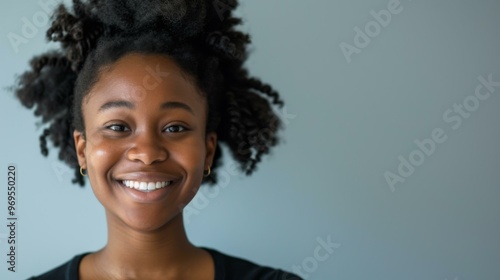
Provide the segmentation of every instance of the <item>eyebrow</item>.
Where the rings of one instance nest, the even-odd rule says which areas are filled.
[[[133,109],[136,107],[135,106],[132,102],[124,100],[114,100],[105,103],[99,108],[98,112],[100,112],[113,108],[124,108]],[[171,101],[160,104],[160,109],[164,110],[167,109],[174,109],[176,108],[183,109],[189,112],[194,115],[194,112],[192,108],[186,104],[181,102],[175,101]]]
[[[184,103],[175,101],[169,101],[171,102],[166,102],[162,104],[161,103],[160,109],[165,109],[178,108],[183,109],[189,112],[194,115],[194,111],[191,107]]]
[[[133,109],[135,108],[134,104],[128,101],[120,100],[113,100],[115,101],[111,101],[107,102],[100,107],[98,111],[99,112],[100,112],[113,108],[117,108],[124,107],[129,109]]]

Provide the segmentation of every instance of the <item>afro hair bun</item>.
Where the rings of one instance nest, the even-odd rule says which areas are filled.
[[[184,37],[190,37],[200,33],[204,30],[206,21],[207,11],[207,1],[191,0],[186,1],[178,0],[172,0],[168,1],[156,0],[135,1],[131,0],[107,0],[105,1],[98,1],[96,14],[98,19],[109,26],[117,28],[124,32],[140,32],[151,28],[151,26],[160,27],[173,34]]]

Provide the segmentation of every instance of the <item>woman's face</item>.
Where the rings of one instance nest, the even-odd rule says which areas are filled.
[[[205,98],[199,94],[195,85],[185,78],[178,67],[169,57],[157,55],[128,54],[109,67],[102,69],[99,79],[83,100],[82,108],[85,127],[85,137],[78,131],[73,132],[80,165],[86,169],[93,191],[111,218],[124,223],[130,227],[141,230],[155,230],[173,219],[193,197],[201,184],[204,170],[211,165],[216,145],[216,133],[205,134],[207,107]]]

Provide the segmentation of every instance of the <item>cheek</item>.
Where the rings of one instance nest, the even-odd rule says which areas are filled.
[[[91,142],[87,143],[86,152],[87,162],[90,182],[93,187],[105,183],[100,181],[107,178],[102,176],[107,174],[110,169],[119,159],[121,155],[121,149],[118,145],[114,145],[102,139],[95,139]]]
[[[170,147],[169,152],[171,158],[183,166],[191,172],[195,172],[203,169],[204,165],[205,149],[204,143],[198,138],[194,138],[187,139],[182,143],[174,144]]]
[[[197,192],[201,184],[203,178],[203,174],[205,157],[205,146],[204,141],[199,140],[203,138],[194,137],[193,138],[171,145],[169,149],[170,160],[177,163],[186,173],[187,177],[186,185],[182,192],[185,200],[184,203],[187,204]]]

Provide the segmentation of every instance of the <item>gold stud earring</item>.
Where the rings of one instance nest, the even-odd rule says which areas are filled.
[[[84,174],[83,171],[84,170],[83,167],[80,167],[80,173],[82,176],[86,176],[88,174]]]
[[[205,170],[204,173],[204,177],[208,177],[210,175],[211,171],[210,167],[209,165],[208,170],[205,174]]]

